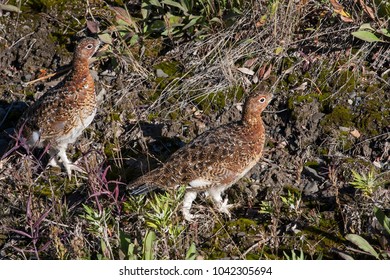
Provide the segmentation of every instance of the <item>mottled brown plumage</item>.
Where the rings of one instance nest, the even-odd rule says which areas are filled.
[[[49,153],[51,157],[49,164],[53,166],[58,166],[57,156],[61,159],[62,163],[66,170],[69,178],[71,174],[71,170],[76,170],[81,171],[81,169],[71,163],[66,156],[66,149],[68,145],[75,142],[82,132],[92,121],[96,113],[97,108],[94,81],[90,73],[88,60],[94,55],[99,46],[99,41],[92,38],[85,38],[79,42],[74,54],[71,73],[61,82],[55,87],[49,90],[44,94],[31,106],[27,110],[22,116],[17,127],[18,129],[22,129],[22,135],[26,138],[27,144],[31,147],[49,147]]]
[[[186,186],[186,193],[183,204],[183,214],[186,220],[191,220],[193,216],[190,213],[192,203],[199,191],[204,191],[213,198],[220,211],[229,215],[229,206],[226,199],[222,201],[222,193],[246,174],[260,159],[265,141],[265,130],[261,117],[261,113],[271,100],[272,95],[263,91],[259,91],[250,95],[245,102],[243,116],[241,121],[221,126],[203,133],[187,145],[177,151],[160,167],[137,179],[128,186],[131,194],[138,194],[147,192],[157,188],[169,190],[184,185]]]

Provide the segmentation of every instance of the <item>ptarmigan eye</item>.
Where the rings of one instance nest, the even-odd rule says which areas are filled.
[[[259,102],[262,103],[263,103],[267,100],[265,99],[267,98],[264,97],[260,98]]]
[[[89,44],[85,47],[88,49],[92,49],[93,48],[93,44]]]

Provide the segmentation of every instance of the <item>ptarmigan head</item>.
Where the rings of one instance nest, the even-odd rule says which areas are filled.
[[[273,97],[272,93],[267,92],[263,90],[261,90],[251,94],[246,100],[244,106],[243,119],[243,123],[254,124],[261,122],[261,114],[263,111],[267,106],[272,99]]]
[[[74,53],[74,62],[78,61],[79,60],[87,60],[91,58],[95,53],[99,47],[100,43],[100,41],[96,39],[88,37],[81,40],[77,46]]]

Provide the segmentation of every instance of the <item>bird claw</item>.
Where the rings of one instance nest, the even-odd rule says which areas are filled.
[[[65,168],[67,172],[69,180],[70,178],[71,180],[71,174],[72,170],[80,173],[86,174],[87,172],[82,168],[72,163],[70,163],[66,165]]]
[[[194,222],[194,220],[200,217],[201,217],[201,215],[191,214],[189,212],[185,211],[183,211],[183,215],[185,220],[190,223]]]
[[[48,161],[48,166],[55,167],[59,167],[57,160],[55,158],[51,158],[49,162]]]
[[[228,204],[228,200],[226,197],[225,199],[222,204],[221,204],[219,208],[219,212],[225,213],[229,218],[229,219],[231,218],[231,214],[229,210],[229,209],[233,208],[234,204]]]

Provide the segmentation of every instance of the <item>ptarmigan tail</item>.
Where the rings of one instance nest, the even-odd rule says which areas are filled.
[[[129,184],[127,186],[127,191],[132,195],[138,195],[147,193],[161,187],[156,180],[158,176],[158,172],[152,172],[154,171],[151,172],[138,178]]]

